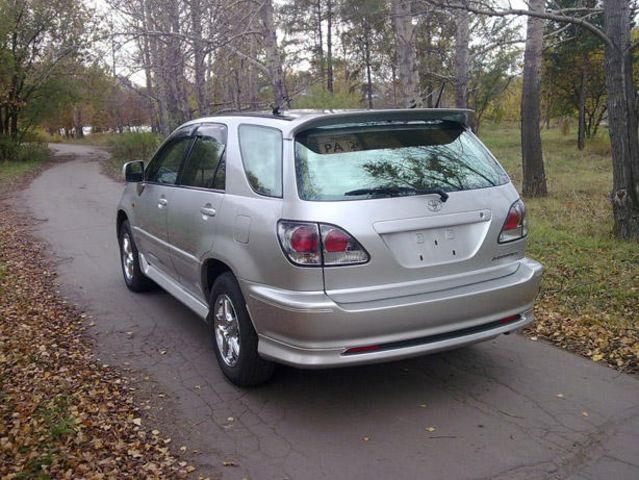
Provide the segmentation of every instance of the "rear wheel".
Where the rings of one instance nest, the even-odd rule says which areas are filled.
[[[209,302],[209,323],[212,333],[213,345],[219,366],[227,378],[233,383],[240,386],[255,386],[265,382],[272,376],[275,364],[260,357],[257,351],[258,339],[249,316],[242,293],[232,273],[224,273],[217,278],[212,289]]]
[[[126,286],[132,291],[137,292],[142,292],[150,290],[155,286],[154,282],[143,273],[140,267],[139,258],[139,254],[133,238],[128,220],[124,220],[120,228],[119,242],[122,271]]]

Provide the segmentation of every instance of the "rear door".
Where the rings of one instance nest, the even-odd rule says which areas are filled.
[[[226,151],[227,127],[221,124],[205,124],[199,126],[194,134],[194,143],[181,171],[168,214],[168,236],[171,252],[171,257],[182,286],[197,297],[205,301],[204,294],[201,289],[201,260],[213,248],[217,225],[217,216],[222,206],[224,198],[226,170]]]
[[[175,275],[168,247],[167,220],[167,213],[172,208],[171,204],[180,167],[182,162],[190,147],[191,139],[186,132],[179,132],[164,145],[149,164],[145,172],[145,180],[134,203],[135,219],[134,232],[136,243],[148,262],[158,269],[171,276]]]
[[[336,301],[345,303],[385,299],[426,293],[478,282],[512,273],[517,268],[512,259],[518,254],[504,256],[504,261],[497,260],[504,250],[496,241],[510,206],[518,197],[506,174],[474,135],[456,123],[431,121],[338,126],[312,129],[297,135],[295,147],[298,194],[304,201],[305,219],[337,225],[347,231],[367,250],[371,260],[363,265],[324,267],[325,291]],[[515,253],[523,248],[511,245],[506,248]],[[292,212],[288,218],[299,216]]]

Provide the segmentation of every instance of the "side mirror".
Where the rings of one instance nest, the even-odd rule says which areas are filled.
[[[127,183],[138,183],[144,181],[144,162],[140,160],[135,161],[131,161],[124,164],[122,171],[125,179]]]

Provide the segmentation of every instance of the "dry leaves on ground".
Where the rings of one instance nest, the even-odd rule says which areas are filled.
[[[562,307],[543,300],[536,310],[537,321],[524,331],[528,336],[534,338],[542,338],[570,351],[590,358],[594,361],[605,361],[611,366],[626,373],[639,374],[639,329],[634,326],[614,325],[609,322],[605,324],[598,322],[596,318],[590,318],[586,314],[576,315],[566,312],[562,312]]]
[[[133,397],[133,390],[116,370],[98,363],[94,357],[78,311],[55,294],[54,273],[50,270],[38,244],[30,238],[27,227],[2,204],[0,208],[0,478],[7,479],[35,478],[39,479],[166,478],[184,478],[195,468],[182,461],[178,462],[161,436],[152,434],[153,427],[145,425]]]

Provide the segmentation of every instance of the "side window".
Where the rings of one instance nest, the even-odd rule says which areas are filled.
[[[225,186],[225,155],[226,129],[222,126],[206,126],[199,129],[196,135],[195,143],[186,162],[179,181],[180,185],[224,190]]]
[[[170,185],[174,185],[176,183],[179,170],[182,161],[188,150],[191,141],[191,137],[181,137],[174,140],[165,146],[153,160],[149,165],[145,173],[145,177],[146,181]]]
[[[239,142],[244,169],[248,180],[253,190],[259,194],[272,197],[282,197],[282,132],[273,128],[250,125],[240,125],[239,130]]]

